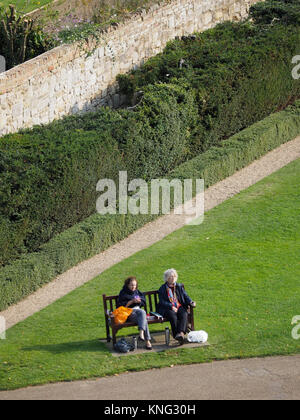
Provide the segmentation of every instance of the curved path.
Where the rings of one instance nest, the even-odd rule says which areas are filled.
[[[163,216],[143,227],[125,239],[101,253],[81,263],[59,276],[54,280],[17,304],[0,313],[5,318],[7,329],[37,312],[95,277],[117,263],[141,250],[146,248],[159,241],[174,231],[185,225],[185,215],[176,215],[172,214]],[[282,145],[233,175],[207,189],[205,193],[205,211],[209,210],[236,194],[252,185],[296,159],[300,158],[300,136]]]

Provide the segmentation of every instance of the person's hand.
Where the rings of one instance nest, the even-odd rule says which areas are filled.
[[[192,301],[190,304],[190,306],[194,307],[192,308],[196,307],[196,302]]]
[[[141,298],[136,298],[132,301],[134,301],[134,303],[140,303],[141,302]]]
[[[177,309],[174,305],[172,308],[172,309],[176,314],[178,311],[178,307]]]

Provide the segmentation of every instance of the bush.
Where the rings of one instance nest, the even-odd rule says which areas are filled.
[[[61,231],[66,229],[95,212],[96,192],[97,181],[101,178],[115,178],[117,169],[121,166],[122,158],[115,143],[107,131],[103,131],[101,136],[93,131],[87,132],[61,133],[58,138],[45,132],[43,137],[36,135],[13,135],[1,141],[0,159],[1,175],[1,186],[0,193],[2,217],[9,226],[15,226],[14,246],[1,248],[0,261],[4,264],[15,256],[17,251],[26,249],[29,253],[38,250],[39,246]],[[0,230],[0,242],[10,241],[3,230]]]
[[[265,119],[252,125],[224,141],[217,147],[213,147],[206,152],[189,161],[184,163],[170,173],[171,177],[177,179],[193,178],[204,179],[206,188],[229,176],[233,175],[236,171],[248,165],[255,160],[284,143],[296,137],[300,131],[300,101],[296,101],[292,106],[290,106],[285,110],[271,115]]]
[[[39,250],[40,245],[49,241],[52,237],[95,213],[97,195],[96,186],[99,179],[108,178],[117,181],[121,170],[128,170],[128,180],[136,178],[150,179],[164,174],[185,160],[190,129],[194,119],[195,109],[192,95],[186,92],[181,87],[160,85],[147,88],[142,102],[133,113],[125,110],[118,112],[105,107],[94,113],[90,113],[84,116],[72,116],[45,126],[5,136],[0,140],[0,215],[8,227],[14,225],[15,235],[9,240],[5,229],[0,231],[0,244],[10,240],[11,244],[0,249],[0,264],[5,265],[23,251],[34,252]]]
[[[148,60],[143,67],[122,77],[121,93],[125,93],[128,89],[144,90],[147,85],[155,83],[167,83],[175,84],[184,82],[186,89],[195,94],[198,110],[198,120],[194,134],[188,146],[190,158],[220,143],[220,142],[273,112],[283,108],[300,96],[300,83],[291,77],[292,66],[291,59],[297,53],[300,43],[300,25],[276,25],[265,28],[247,21],[240,23],[227,22],[193,37],[186,37],[169,42],[164,52]]]
[[[10,256],[11,259],[17,259],[22,252],[23,254],[27,251],[22,240],[23,239],[24,229],[27,227],[20,224],[14,223],[1,216],[0,217],[0,247],[1,251],[0,258],[0,266],[5,264],[6,260],[6,256]]]
[[[270,0],[263,3],[262,2],[252,5],[250,8],[249,14],[253,19],[256,24],[271,24],[278,23],[290,25],[300,25],[300,9],[298,0]]]
[[[144,96],[141,105],[137,107],[134,113],[129,114],[128,119],[129,123],[127,131],[123,133],[123,139],[124,143],[119,142],[120,148],[124,154],[127,169],[131,178],[141,178],[148,180],[164,175],[173,168],[187,159],[188,151],[188,145],[190,141],[192,133],[191,131],[197,120],[197,111],[196,104],[193,92],[188,92],[184,86],[162,84],[145,87]]]
[[[1,311],[32,293],[44,284],[50,281],[56,277],[57,271],[54,262],[44,253],[40,252],[21,256],[20,259],[9,265],[1,269],[0,280],[0,311]]]

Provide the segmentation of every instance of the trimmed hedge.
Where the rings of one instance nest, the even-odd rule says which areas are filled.
[[[122,159],[119,151],[109,132],[104,130],[100,135],[94,131],[86,132],[63,133],[58,137],[48,136],[46,132],[43,137],[26,134],[19,137],[15,134],[13,143],[7,139],[2,140],[0,153],[1,181],[0,193],[1,209],[3,224],[16,228],[10,231],[11,237],[7,244],[13,243],[14,247],[1,249],[0,261],[2,264],[21,251],[28,250],[36,251],[41,243],[45,243],[57,233],[70,227],[79,221],[82,217],[86,218],[95,211],[96,193],[95,187],[98,180],[103,177],[114,177]],[[0,232],[0,242],[8,241],[4,231]],[[93,185],[93,189],[87,187]]]
[[[96,112],[81,116],[72,116],[48,125],[5,136],[0,141],[0,224],[2,228],[0,232],[0,265],[5,265],[22,253],[38,251],[40,246],[62,231],[85,219],[96,211],[96,186],[99,179],[107,178],[117,180],[119,170],[128,170],[128,179],[141,178],[148,180],[167,173],[174,167],[186,160],[187,146],[190,136],[189,128],[196,116],[193,95],[182,87],[170,85],[158,85],[147,88],[143,101],[136,112],[124,110],[116,111],[103,107]]]
[[[148,222],[155,219],[156,215],[104,215],[95,214],[55,237],[42,247],[40,252],[27,255],[7,266],[0,269],[0,310],[4,310],[9,306],[17,302],[57,276],[79,263],[103,251],[115,243],[125,238],[131,233]],[[191,179],[204,178],[206,187],[210,186],[235,172],[276,147],[296,137],[300,132],[300,100],[293,105],[280,112],[272,115],[237,134],[222,143],[219,147],[215,147],[178,167],[169,174],[168,179]]]
[[[254,124],[222,142],[219,147],[213,147],[206,152],[181,165],[170,173],[173,178],[182,179],[191,178],[195,179],[199,178],[204,179],[206,188],[233,174],[238,170],[242,168],[288,141],[298,136],[300,132],[300,101],[296,101],[293,105],[289,106],[286,110],[273,114],[261,121]]]
[[[56,269],[55,262],[45,253],[40,252],[26,255],[23,255],[20,259],[15,261],[11,264],[1,269],[0,280],[0,311],[19,301],[32,293],[42,286],[55,278],[58,274]]]

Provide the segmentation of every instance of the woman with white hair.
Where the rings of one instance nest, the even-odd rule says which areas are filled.
[[[177,283],[178,275],[176,269],[168,269],[164,274],[164,278],[165,284],[162,285],[159,290],[159,300],[158,311],[161,315],[169,320],[171,325],[173,337],[182,344],[183,344],[185,334],[187,331],[188,313],[187,311],[189,306],[195,307],[196,303],[187,295],[182,284]]]

